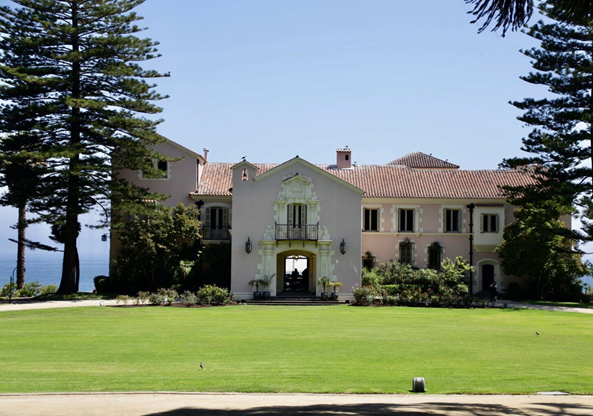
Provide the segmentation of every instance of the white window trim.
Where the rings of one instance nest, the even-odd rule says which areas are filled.
[[[484,212],[480,214],[480,232],[486,234],[496,234],[500,233],[501,229],[500,222],[500,215],[497,213],[494,213]],[[496,218],[496,230],[494,231],[484,231],[484,217],[487,216],[495,216]]]
[[[382,204],[363,204],[361,212],[361,228],[362,232],[375,233],[380,232],[384,232],[384,212]],[[378,231],[364,231],[364,209],[378,209]]]
[[[466,215],[465,206],[461,205],[442,205],[440,213],[440,224],[439,233],[451,234],[466,233]],[[456,210],[460,211],[459,231],[446,231],[446,210]]]
[[[412,262],[411,266],[413,267],[417,267],[417,245],[415,241],[411,239],[407,238],[410,242],[412,246]],[[395,253],[395,257],[399,263],[400,260],[400,244],[404,242],[407,239],[402,239],[397,241]]]

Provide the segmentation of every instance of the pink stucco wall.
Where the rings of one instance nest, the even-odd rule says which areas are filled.
[[[316,254],[317,269],[315,273],[317,278],[326,273],[342,282],[341,296],[347,297],[353,285],[360,283],[361,263],[361,232],[360,227],[361,193],[329,177],[317,168],[309,166],[307,162],[298,161],[292,165],[279,167],[261,180],[254,180],[255,170],[247,167],[250,180],[241,181],[242,167],[234,170],[233,183],[233,226],[232,249],[232,276],[231,289],[239,296],[247,296],[254,291],[246,282],[261,274],[266,260],[262,248],[267,244],[268,250],[273,250],[269,257],[275,265],[278,254],[296,250]],[[285,179],[298,173],[312,181],[312,189],[318,201],[319,211],[319,226],[327,229],[331,242],[329,254],[331,269],[325,273],[321,270],[322,242],[306,242],[303,247],[302,242],[292,242],[290,248],[288,242],[270,243],[269,238],[273,238],[273,229],[277,218],[275,208]],[[245,243],[248,238],[253,242],[253,251],[248,255],[245,250]],[[348,245],[347,254],[340,254],[340,244],[343,239]],[[267,239],[265,234],[268,229],[272,230]],[[271,269],[276,272],[277,268],[270,265]]]
[[[125,179],[129,182],[142,187],[150,188],[151,191],[158,192],[171,197],[162,203],[167,206],[173,206],[180,202],[187,205],[193,202],[189,196],[189,192],[196,192],[198,169],[196,157],[188,154],[170,143],[164,143],[154,146],[155,150],[168,156],[182,159],[175,162],[169,162],[169,177],[166,179],[141,179],[139,176],[139,171],[126,170],[122,170],[116,173],[120,177]]]

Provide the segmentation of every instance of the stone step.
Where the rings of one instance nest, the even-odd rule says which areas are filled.
[[[307,297],[295,298],[297,297],[273,297],[268,299],[260,300],[247,300],[246,303],[249,304],[256,305],[297,306],[308,306],[331,305],[335,305],[344,304],[344,301],[336,300],[335,301],[329,300],[323,300],[319,298]]]
[[[252,300],[244,302],[249,305],[268,306],[332,306],[344,304],[344,302],[332,301],[319,301],[297,302],[281,302],[275,301],[271,302],[267,301],[258,301]]]

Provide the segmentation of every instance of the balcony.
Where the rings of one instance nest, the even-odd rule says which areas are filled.
[[[202,226],[202,240],[220,240],[227,241],[231,239],[230,230],[230,226]]]
[[[288,224],[275,224],[275,237],[276,241],[289,241],[293,240],[304,241],[318,241],[319,237],[319,223],[315,224],[300,225]]]

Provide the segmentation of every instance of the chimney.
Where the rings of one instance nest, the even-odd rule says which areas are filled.
[[[204,158],[207,163],[208,157],[209,150],[206,148],[203,149],[204,154]]]
[[[338,169],[348,169],[352,167],[351,153],[351,149],[347,146],[344,148],[338,148],[337,151],[337,162],[336,164]]]

